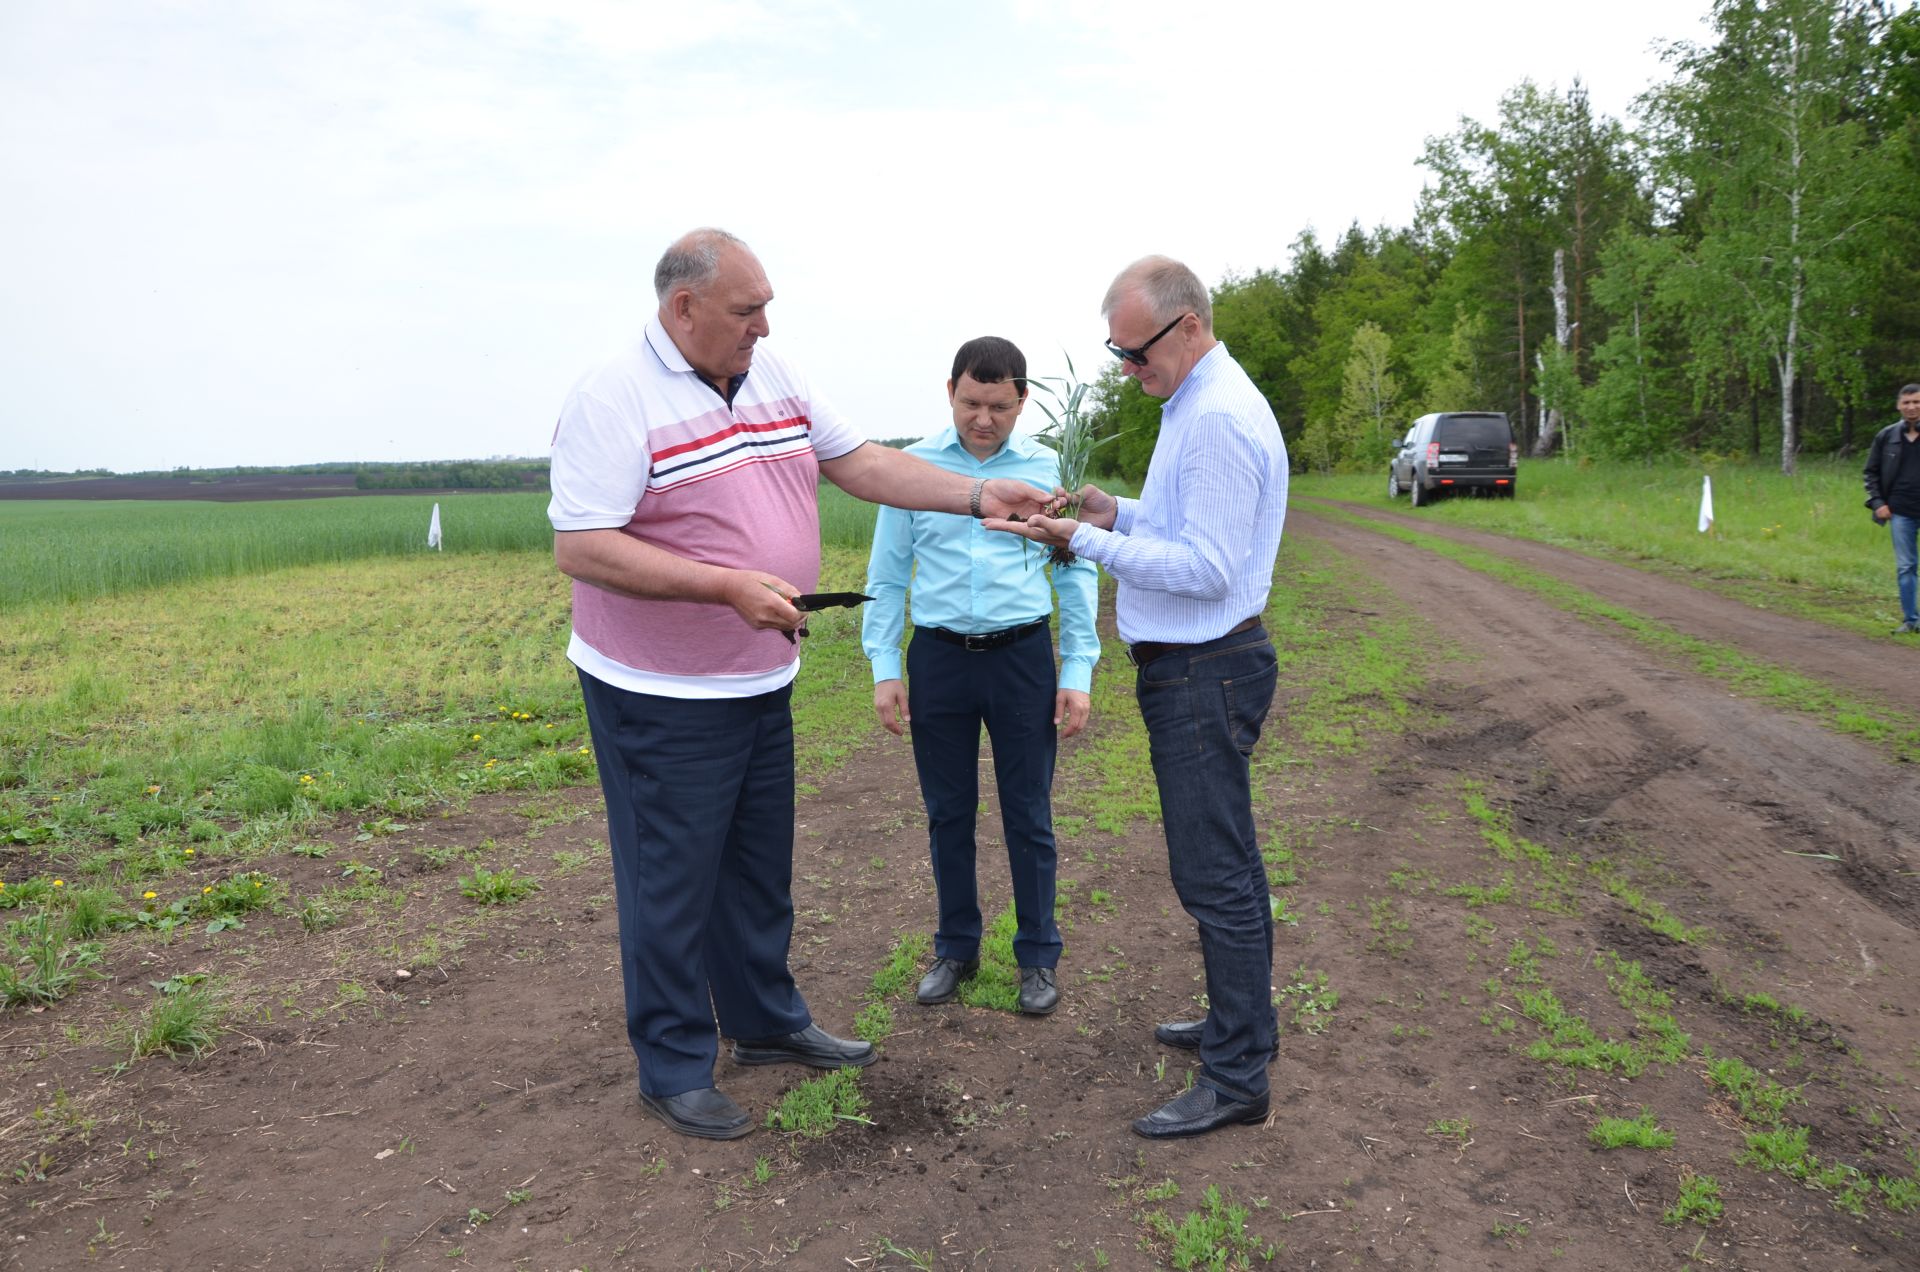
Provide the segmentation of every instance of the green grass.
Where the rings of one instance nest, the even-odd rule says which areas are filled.
[[[1636,1117],[1629,1119],[1613,1117],[1601,1117],[1589,1130],[1589,1141],[1603,1149],[1633,1148],[1649,1151],[1660,1151],[1672,1148],[1675,1142],[1674,1134],[1658,1126],[1652,1113],[1643,1109]]]
[[[115,598],[29,606],[10,614],[0,670],[13,692],[0,706],[0,843],[27,850],[21,864],[74,874],[76,884],[114,883],[125,894],[200,861],[227,856],[249,858],[302,838],[301,829],[346,813],[377,827],[484,792],[588,785],[596,777],[575,676],[565,657],[569,588],[544,551],[361,560],[151,590],[135,606]],[[797,761],[806,778],[830,772],[872,733],[870,675],[857,643],[857,615],[836,611],[814,617],[794,697]],[[861,559],[845,550],[826,556],[827,586],[853,582]],[[48,880],[35,873],[0,890],[0,907],[31,901]]]
[[[552,531],[544,513],[549,498],[544,492],[448,496],[389,496],[230,503],[187,501],[0,501],[0,612],[40,602],[86,599],[176,583],[266,572],[295,566],[358,561],[374,557],[422,557],[551,549]],[[440,503],[444,541],[442,553],[427,548],[425,541],[432,505]]]
[[[1722,1216],[1723,1210],[1718,1184],[1711,1176],[1699,1175],[1689,1171],[1683,1175],[1679,1194],[1674,1205],[1663,1214],[1663,1221],[1670,1226],[1676,1226],[1689,1221],[1708,1226]]]
[[[186,1052],[198,1058],[218,1039],[223,1011],[221,1003],[206,985],[196,984],[175,993],[163,993],[151,1006],[143,1023],[133,1026],[130,1037],[130,1053],[133,1060],[157,1053],[175,1054]]]
[[[459,879],[460,892],[465,896],[484,906],[511,905],[525,898],[539,887],[537,880],[522,876],[511,865],[495,871],[477,865],[472,873]]]
[[[819,1138],[828,1134],[843,1121],[866,1123],[862,1113],[868,1103],[860,1091],[857,1069],[840,1069],[806,1081],[786,1092],[769,1112],[765,1124],[770,1128],[808,1138]]]
[[[1149,1234],[1148,1243],[1163,1251],[1171,1267],[1182,1270],[1199,1269],[1209,1272],[1225,1272],[1270,1265],[1279,1247],[1247,1229],[1248,1209],[1223,1197],[1218,1185],[1208,1184],[1201,1208],[1189,1212],[1176,1222],[1159,1210],[1147,1211],[1141,1217]]]

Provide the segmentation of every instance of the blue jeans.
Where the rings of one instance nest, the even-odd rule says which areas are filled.
[[[790,687],[751,698],[683,699],[628,692],[579,674],[608,814],[629,1038],[638,1062],[640,1090],[661,1098],[712,1086],[719,1032],[736,1039],[761,1040],[804,1030],[812,1020],[787,965],[794,916],[791,889],[795,789]]]
[[[977,958],[983,927],[977,888],[975,827],[981,726],[990,736],[1017,922],[1012,952],[1019,967],[1056,967],[1063,947],[1054,914],[1057,864],[1050,801],[1057,743],[1053,714],[1057,683],[1048,628],[1041,625],[1000,649],[970,651],[918,630],[909,645],[907,663],[911,740],[929,824],[929,848],[939,905],[934,954],[965,962]]]
[[[1904,623],[1920,623],[1920,613],[1916,613],[1916,540],[1920,530],[1920,517],[1911,517],[1894,514],[1888,524],[1892,536],[1896,565],[1897,585]]]
[[[1265,630],[1257,627],[1204,644],[1187,647],[1147,662],[1136,674],[1136,695],[1149,736],[1151,759],[1159,791],[1172,880],[1184,908],[1198,925],[1209,1005],[1200,1045],[1201,1083],[1232,1098],[1248,1100],[1267,1093],[1267,1069],[1277,1030],[1271,990],[1273,929],[1266,874],[1251,811],[1250,757],[1271,704],[1277,677],[1277,657]]]

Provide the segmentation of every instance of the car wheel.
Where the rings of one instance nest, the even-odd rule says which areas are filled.
[[[1416,508],[1423,506],[1426,501],[1422,483],[1417,473],[1410,484],[1409,490],[1411,499],[1411,505]]]
[[[1390,499],[1397,499],[1401,493],[1401,489],[1396,472],[1390,469],[1388,487],[1388,494]]]

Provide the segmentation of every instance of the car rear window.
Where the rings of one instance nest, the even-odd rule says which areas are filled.
[[[1468,416],[1447,418],[1440,421],[1436,432],[1438,441],[1446,448],[1505,448],[1511,440],[1508,423],[1502,416]]]

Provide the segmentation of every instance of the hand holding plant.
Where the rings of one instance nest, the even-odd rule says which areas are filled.
[[[1053,401],[1034,399],[1049,419],[1049,426],[1038,434],[1038,440],[1057,451],[1060,493],[1066,497],[1051,515],[1071,519],[1084,510],[1091,524],[1111,526],[1116,504],[1112,497],[1085,483],[1094,452],[1118,436],[1097,437],[1085,399],[1090,386],[1079,380],[1069,356],[1066,377],[1037,377],[1028,382],[1048,395]],[[1055,545],[1049,559],[1056,566],[1072,565],[1077,558],[1065,545]]]

